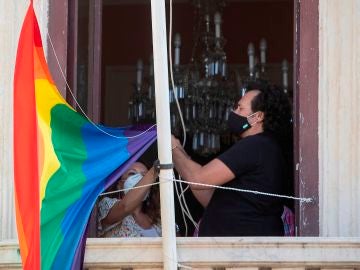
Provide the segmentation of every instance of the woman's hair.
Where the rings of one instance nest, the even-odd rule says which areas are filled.
[[[150,217],[152,225],[153,224],[159,224],[160,222],[160,202],[159,187],[158,185],[155,185],[151,186],[149,195],[147,199],[143,202],[142,207],[142,212],[146,214]]]
[[[152,225],[153,224],[159,224],[160,222],[160,200],[159,185],[152,185],[149,191],[149,195],[146,200],[142,203],[142,212],[146,214],[150,217]],[[136,162],[138,162],[142,163],[148,170],[151,165],[148,160],[144,159],[145,158],[141,158]]]
[[[251,103],[252,110],[253,112],[260,111],[264,112],[264,118],[263,125],[264,131],[269,131],[276,135],[278,138],[288,134],[292,128],[292,120],[291,105],[288,96],[279,88],[274,85],[269,85],[259,90],[260,90],[260,93],[254,97]]]

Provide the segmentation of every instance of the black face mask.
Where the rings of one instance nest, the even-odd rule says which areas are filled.
[[[233,112],[230,112],[228,120],[228,126],[230,131],[237,134],[240,134],[252,127],[251,126],[248,121],[246,117],[239,115],[232,111]]]

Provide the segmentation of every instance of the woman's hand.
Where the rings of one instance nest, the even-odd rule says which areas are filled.
[[[173,135],[171,135],[171,141],[172,149],[175,149],[176,147],[180,147],[181,145],[180,141]]]

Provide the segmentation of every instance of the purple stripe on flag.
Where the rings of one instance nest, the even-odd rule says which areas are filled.
[[[71,268],[71,270],[78,270],[83,269],[83,265],[85,250],[86,241],[88,232],[89,222],[88,225],[86,227],[85,231],[82,236],[78,246],[76,250],[73,262]]]

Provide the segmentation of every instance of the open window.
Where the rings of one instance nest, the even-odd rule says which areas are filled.
[[[134,93],[138,85],[137,77],[141,69],[142,84],[149,86],[151,74],[150,60],[152,52],[151,19],[150,1],[103,0],[99,1],[77,0],[68,2],[67,52],[64,56],[67,60],[69,81],[81,106],[94,121],[116,126],[130,124],[133,120],[129,115],[129,103],[133,102]],[[300,111],[304,114],[309,113],[310,121],[317,119],[313,112],[313,108],[316,104],[306,104],[305,99],[305,65],[301,65],[303,59],[309,59],[306,66],[311,67],[309,53],[299,49],[302,43],[315,41],[301,39],[301,31],[295,31],[296,25],[312,28],[310,24],[305,22],[301,8],[307,8],[296,1],[290,0],[253,1],[229,0],[221,10],[221,33],[225,40],[222,48],[226,56],[228,75],[227,79],[235,85],[235,90],[240,92],[245,80],[250,76],[249,65],[249,43],[253,43],[255,51],[254,64],[262,73],[260,41],[265,37],[266,43],[265,77],[270,81],[279,85],[284,85],[284,69],[287,73],[287,90],[292,100],[294,112],[294,171],[295,194],[303,197],[309,193],[317,194],[316,180],[317,167],[299,158],[302,153],[311,158],[313,152],[312,147],[317,145],[316,129],[306,134],[300,121]],[[194,51],[203,45],[196,43],[196,33],[206,30],[206,26],[197,28],[196,7],[189,1],[174,1],[173,10],[173,33],[180,33],[181,37],[180,66],[185,67],[191,64]],[[310,206],[297,205],[296,210],[298,235],[318,235],[318,204]],[[317,90],[316,81],[308,81],[310,94]],[[63,23],[50,22],[50,31],[56,31]],[[201,162],[205,162],[213,156],[199,154],[197,158]],[[308,216],[315,217],[314,222],[306,223],[302,222]],[[316,36],[318,30],[313,28],[311,33]],[[193,150],[192,140],[187,147]],[[142,65],[138,64],[138,59],[142,59]],[[308,171],[300,170],[303,165]],[[211,31],[216,31],[213,23]],[[305,180],[308,184],[299,183]],[[282,61],[287,59],[287,65]],[[69,97],[69,102],[75,105]],[[305,109],[310,106],[310,110]]]

